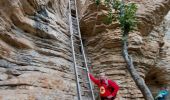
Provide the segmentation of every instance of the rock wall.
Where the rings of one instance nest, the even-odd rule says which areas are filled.
[[[68,31],[68,8],[68,0],[0,0],[0,100],[74,100],[76,93],[76,84],[75,84],[72,60],[70,42],[70,35]]]
[[[0,0],[0,100],[73,100],[77,99],[75,79],[73,68],[70,43],[70,36],[68,26],[68,0]],[[105,6],[100,5],[98,9],[92,0],[78,0],[78,8],[81,21],[81,29],[88,56],[91,60],[93,73],[97,75],[102,69],[110,79],[117,81],[120,85],[120,95],[126,100],[143,100],[143,96],[131,77],[126,68],[126,63],[125,63],[121,53],[121,33],[119,23],[114,21],[112,24],[106,25],[105,20],[107,15]],[[170,8],[170,0],[128,0],[125,2],[136,2],[139,8],[137,14],[139,23],[138,24],[138,29],[134,32],[130,33],[129,42],[129,52],[133,57],[134,63],[139,73],[146,81],[154,95],[162,85],[169,85],[169,44],[169,35],[165,35],[170,31],[166,32],[165,27],[169,24],[161,22]],[[156,74],[155,79],[153,76]],[[164,38],[164,36],[168,38]]]
[[[168,14],[165,18],[161,25],[165,27],[162,28],[164,28],[164,32],[162,33],[165,33],[164,40],[164,44],[160,49],[160,54],[155,67],[147,74],[146,79],[148,85],[153,93],[153,95],[157,95],[158,91],[163,87],[170,87],[170,76],[169,78],[170,73],[170,69],[169,64],[170,66],[169,57],[170,49],[169,51],[170,45],[169,46],[170,41],[170,30],[169,32],[170,28],[170,13],[168,13]],[[170,99],[170,95],[169,97],[166,99]],[[161,27],[157,28],[157,29],[161,29],[159,28]]]
[[[102,5],[101,4],[98,8],[92,0],[88,6],[81,21],[81,28],[89,58],[91,58],[93,68],[93,72],[97,75],[102,69],[110,79],[117,81],[120,85],[120,93],[122,97],[126,100],[143,100],[143,96],[135,84],[129,73],[126,68],[126,64],[122,56],[121,33],[119,23],[115,21],[108,25],[105,21],[107,14],[106,10],[109,9]],[[138,29],[135,31],[130,33],[129,38],[129,52],[133,58],[134,64],[141,77],[148,81],[148,76],[152,70],[156,70],[157,63],[159,60],[160,50],[164,44],[164,37],[163,39],[165,33],[164,24],[160,25],[164,18],[164,17],[168,12],[170,8],[169,3],[170,5],[170,0],[155,0],[157,1],[149,0],[145,1],[137,0],[129,1],[137,3],[138,7],[137,15],[138,19]],[[158,92],[154,90],[153,92]]]

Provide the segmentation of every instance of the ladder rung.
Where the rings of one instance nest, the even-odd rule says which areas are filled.
[[[99,91],[93,90],[94,93],[99,93]]]
[[[74,44],[75,43],[79,43],[81,41],[78,39],[73,39]]]
[[[73,34],[73,40],[74,42],[78,42],[81,43],[81,41],[77,33],[77,36],[74,36]],[[75,35],[76,35],[76,34],[75,33]]]
[[[76,26],[73,26],[73,31],[78,31],[78,26],[74,27]]]
[[[80,38],[79,35],[75,34],[72,35],[75,36],[79,38]]]
[[[71,25],[73,25],[73,29],[74,28],[78,29],[78,25],[76,23]]]
[[[77,35],[78,39],[79,37],[79,36],[78,32],[73,32],[73,34]]]
[[[76,20],[76,17],[72,16],[71,18]]]
[[[76,43],[73,44],[80,47],[82,46]]]
[[[84,57],[78,56],[74,56],[78,59],[75,60],[80,61],[76,63],[84,63],[83,58]]]
[[[77,19],[74,17],[72,17],[72,21],[73,23],[77,23]]]
[[[85,67],[78,66],[76,67],[82,69],[87,70]]]
[[[78,62],[75,63],[79,66],[84,66],[84,62],[82,61]]]
[[[76,57],[77,56],[83,57],[83,55],[75,53]]]
[[[73,30],[73,33],[78,35],[78,31],[77,30]]]
[[[79,82],[79,83],[83,83],[90,84],[90,82],[84,81],[86,82],[80,81]]]
[[[74,27],[73,25],[73,31],[78,31],[78,27]]]
[[[87,92],[91,92],[91,90],[83,90],[81,91]]]
[[[73,23],[77,24],[77,18],[75,17],[71,17],[72,25]]]
[[[78,33],[78,29],[77,29],[73,27],[73,32],[74,32]]]
[[[73,25],[78,27],[77,23],[72,23]]]
[[[79,55],[81,56],[78,55],[75,55],[76,59],[74,59],[78,62],[76,63],[84,63],[84,61],[83,56]]]
[[[76,20],[77,20],[76,17],[76,15],[72,13],[72,15],[75,15],[71,17]],[[78,19],[79,19],[79,18],[78,17]]]
[[[77,20],[73,19],[72,18],[72,23],[74,23],[74,25],[78,25],[77,22]]]
[[[74,22],[72,23],[73,27],[73,28],[77,28],[78,30],[78,26],[76,22]]]
[[[79,83],[89,83],[87,84],[91,83],[88,81],[84,81],[86,80],[79,79]]]
[[[78,26],[74,21],[72,24],[74,31],[78,31]]]
[[[77,25],[78,25],[77,20],[76,18],[72,17],[72,24]]]
[[[72,18],[75,22],[76,21],[77,24],[76,14],[75,17],[73,15]],[[80,18],[77,19],[80,20]]]

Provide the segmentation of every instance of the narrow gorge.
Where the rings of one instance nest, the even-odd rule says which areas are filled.
[[[69,0],[0,0],[0,100],[77,100],[77,92],[73,61],[69,28],[69,20],[68,16],[69,12],[68,7]],[[128,44],[128,49],[133,58],[135,67],[140,75],[145,81],[154,97],[162,86],[170,86],[170,13],[168,13],[170,9],[170,0],[124,0],[127,2],[135,2],[138,7],[137,15],[138,23],[137,29],[129,34]],[[134,81],[126,68],[126,64],[122,56],[121,31],[119,23],[115,20],[110,24],[106,24],[104,20],[107,16],[107,9],[103,4],[98,7],[93,0],[77,0],[80,23],[80,27],[83,41],[88,58],[91,65],[90,69],[96,77],[102,69],[109,78],[117,82],[120,86],[120,93],[122,100],[145,100],[141,92],[137,87]],[[170,96],[166,99],[170,100]]]

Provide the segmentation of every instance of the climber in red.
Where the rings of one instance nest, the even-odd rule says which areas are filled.
[[[99,75],[99,79],[94,78],[94,76],[93,75],[89,73],[90,79],[98,86],[100,90],[100,94],[101,100],[114,100],[116,97],[117,93],[119,89],[119,87],[116,83],[111,80],[107,79],[107,78],[104,73],[102,73]]]

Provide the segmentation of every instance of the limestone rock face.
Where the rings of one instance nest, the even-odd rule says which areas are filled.
[[[158,92],[162,85],[168,86],[169,88],[170,84],[170,61],[169,63],[170,59],[170,13],[168,13],[168,14],[165,18],[163,22],[163,23],[165,26],[164,28],[166,29],[164,33],[165,33],[164,40],[164,44],[160,49],[160,55],[158,59],[158,62],[157,62],[155,70],[152,70],[149,75],[148,84],[153,92],[154,95],[156,95],[155,92]],[[168,100],[170,97],[169,95]],[[152,77],[152,81],[151,79]]]
[[[70,36],[68,30],[68,10],[67,8],[68,4],[68,0],[0,0],[0,100],[73,100],[76,95],[76,86],[74,78],[70,42]]]
[[[97,74],[100,73],[101,69],[105,72],[110,79],[117,81],[120,85],[120,93],[122,97],[126,100],[132,100],[130,99],[139,100],[143,100],[143,96],[140,91],[135,84],[129,73],[126,68],[126,64],[122,56],[121,33],[120,26],[119,28],[119,23],[114,21],[110,24],[106,24],[105,21],[107,14],[106,10],[109,9],[102,5],[101,4],[98,8],[94,2],[90,2],[87,8],[81,21],[81,28],[89,58],[91,59],[92,64],[93,68],[93,72]],[[168,12],[170,8],[169,3],[170,5],[170,0],[154,0],[156,1],[150,0],[128,0],[131,2],[135,2],[138,6],[137,16],[138,18],[138,28],[136,31],[129,33],[129,43],[128,47],[130,55],[132,55],[135,66],[138,72],[141,76],[145,80],[152,92],[155,92],[154,97],[161,86],[170,84],[167,80],[161,84],[157,83],[155,90],[151,87],[156,85],[150,84],[153,79],[150,77],[155,74],[150,75],[153,70],[157,71],[156,73],[161,70],[156,67],[159,66],[158,62],[160,61],[161,49],[164,45],[164,36],[166,32],[165,29],[166,25],[162,22],[165,16]],[[169,79],[168,74],[161,77],[161,78],[165,78],[165,77]],[[163,71],[161,75],[165,74]],[[164,70],[168,71],[167,69]]]
[[[73,68],[72,53],[70,43],[70,38],[68,18],[68,0],[0,0],[0,100],[76,100],[77,98],[75,78]],[[167,23],[168,17],[163,21],[164,17],[170,9],[170,0],[126,0],[126,2],[136,2],[139,8],[137,14],[139,23],[136,31],[130,33],[129,38],[129,52],[133,58],[134,64],[139,73],[146,81],[154,96],[161,86],[170,84],[169,76],[170,72],[169,66],[170,64],[169,59],[170,53],[169,34],[168,36],[169,30],[164,30],[170,28]],[[77,0],[81,29],[81,30],[88,56],[92,64],[92,69],[94,74],[98,74],[102,70],[106,73],[109,78],[118,82],[120,86],[120,94],[123,100],[143,100],[143,96],[135,84],[126,68],[126,64],[121,53],[121,32],[118,21],[108,25],[105,21],[107,14],[105,6],[101,5],[97,8],[96,4],[91,0]]]

